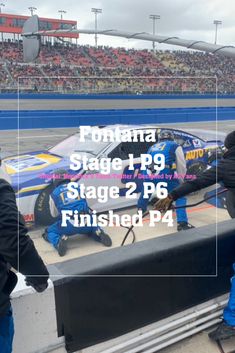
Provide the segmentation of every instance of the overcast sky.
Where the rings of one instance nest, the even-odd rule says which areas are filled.
[[[193,39],[214,42],[215,28],[212,21],[216,19],[220,20],[224,23],[219,27],[218,38],[218,44],[235,45],[235,0],[87,0],[83,1],[71,0],[33,0],[15,1],[17,0],[2,0],[6,5],[3,11],[9,13],[24,14],[29,14],[28,6],[35,6],[37,9],[36,13],[42,17],[59,17],[58,10],[62,9],[68,12],[63,18],[78,21],[78,28],[89,29],[94,28],[94,16],[91,12],[92,7],[102,8],[103,12],[98,18],[98,25],[99,29],[120,29],[132,32],[148,32],[152,33],[152,23],[149,18],[149,14],[157,14],[161,16],[161,19],[157,21],[157,33],[166,36],[176,36],[187,39]],[[103,45],[132,47],[139,48],[150,48],[152,43],[148,42],[103,36],[99,36],[99,40],[98,44]],[[84,35],[80,35],[80,44],[94,44],[94,36]],[[157,48],[164,49],[173,48],[163,44]]]

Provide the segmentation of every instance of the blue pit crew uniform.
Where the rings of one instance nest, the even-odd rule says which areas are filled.
[[[168,192],[170,192],[174,189],[180,185],[180,181],[177,177],[176,173],[181,176],[186,174],[186,164],[182,147],[178,145],[175,141],[166,140],[151,146],[147,153],[151,155],[154,159],[154,155],[162,153],[165,157],[165,169],[159,172],[159,175],[171,175],[171,180],[166,178],[162,179],[150,179],[156,185],[159,181],[163,182],[167,182],[168,186]],[[188,224],[188,219],[185,207],[180,209],[176,210],[177,221],[179,225],[181,223]],[[149,198],[144,198],[144,191],[143,188],[138,201],[138,208],[142,209],[143,212],[146,212]],[[176,206],[186,206],[186,198],[182,197],[176,201]],[[158,174],[158,172],[147,169],[142,173],[146,175],[146,179],[149,183],[148,174],[150,178],[150,176],[155,173]]]
[[[0,352],[5,353],[10,353],[12,352],[12,348],[14,333],[14,324],[13,320],[12,311],[11,307],[10,307],[7,313],[4,317],[0,317]]]
[[[79,214],[90,214],[90,212],[86,199],[80,197],[80,189],[78,186],[78,197],[74,199],[68,197],[68,188],[66,183],[58,186],[53,192],[50,197],[50,209],[53,217],[58,217],[57,221],[46,229],[46,240],[49,241],[58,251],[58,245],[60,241],[63,236],[70,236],[78,234],[87,234],[91,236],[94,240],[102,242],[106,246],[111,246],[112,242],[108,235],[98,226],[89,225],[83,226],[75,227],[72,220],[68,220],[66,228],[61,226],[61,211],[64,210],[78,211]],[[61,256],[65,255],[59,253]]]

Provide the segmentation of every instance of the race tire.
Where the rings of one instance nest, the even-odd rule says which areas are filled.
[[[56,218],[51,215],[49,204],[49,198],[55,187],[53,183],[52,183],[40,193],[36,201],[34,212],[35,218],[35,224],[38,225],[48,226],[56,221]]]
[[[197,162],[189,166],[188,170],[187,171],[187,175],[196,175],[196,176],[198,175],[207,169],[207,165],[205,163],[201,162]]]

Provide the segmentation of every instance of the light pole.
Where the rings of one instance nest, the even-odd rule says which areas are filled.
[[[95,14],[95,31],[97,32],[97,27],[98,29],[97,22],[97,15],[102,13],[102,9],[97,8],[93,8],[92,7],[91,12]],[[97,43],[98,39],[97,34],[96,32],[95,35],[95,45],[97,48]]]
[[[27,8],[30,10],[31,16],[33,16],[35,10],[36,12],[37,8],[32,6]]]
[[[0,3],[0,14],[2,13],[2,9],[1,8],[6,6],[5,5],[4,3]],[[3,31],[1,34],[1,40],[3,46],[3,38],[4,40],[3,35]]]
[[[5,5],[4,3],[0,3],[0,9],[0,13],[2,13],[2,9],[1,8],[6,6]]]
[[[57,12],[61,14],[61,20],[63,20],[63,14],[66,14],[68,12],[64,10],[60,10]]]
[[[222,25],[222,21],[218,20],[214,20],[214,22],[213,22],[215,26],[215,44],[217,44],[217,39],[218,25]]]
[[[160,15],[156,15],[152,14],[153,15],[149,15],[149,20],[150,18],[153,22],[153,35],[157,34],[156,33],[156,20],[160,19]],[[155,51],[155,42],[154,40],[152,44],[153,46],[153,51]]]

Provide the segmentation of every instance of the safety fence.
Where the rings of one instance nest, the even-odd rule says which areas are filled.
[[[0,111],[0,130],[17,129],[53,128],[66,127],[77,127],[81,125],[92,125],[129,124],[137,125],[140,124],[159,124],[166,123],[189,122],[211,121],[222,120],[232,120],[235,116],[235,107],[218,107],[218,109],[214,108],[173,108],[151,109],[136,109],[90,110],[39,110],[35,111],[19,110]]]

